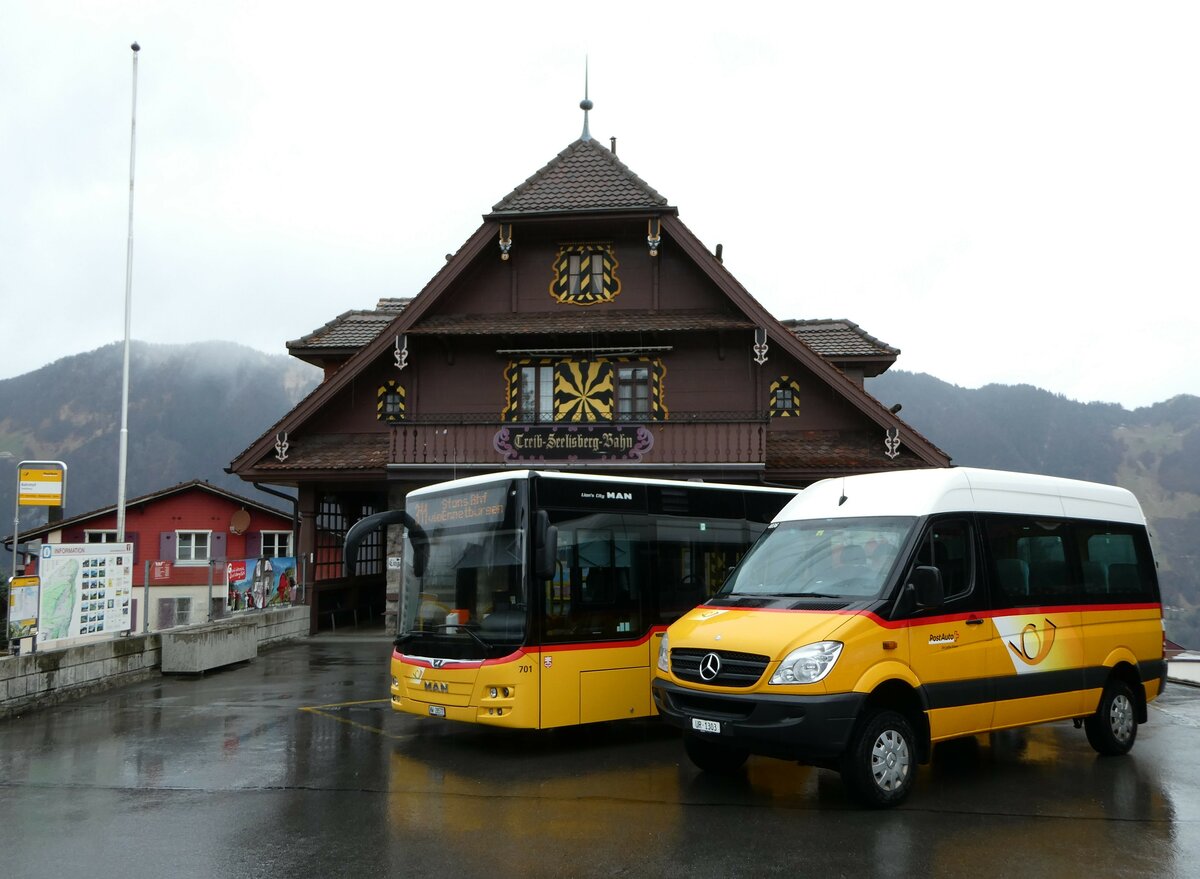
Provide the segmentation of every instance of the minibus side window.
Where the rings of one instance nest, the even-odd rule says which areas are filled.
[[[1148,541],[1136,526],[1113,523],[1084,523],[1076,523],[1077,545],[1079,551],[1085,600],[1090,603],[1131,602],[1156,601],[1155,576],[1149,552]]]
[[[989,555],[989,568],[994,604],[998,607],[1028,607],[1070,604],[1076,600],[1080,590],[1068,550],[1071,543],[1070,525],[1063,521],[1009,517],[986,517],[984,524],[985,538]]]
[[[923,566],[934,566],[940,571],[946,603],[955,603],[956,610],[983,609],[972,600],[969,608],[963,604],[974,593],[974,556],[971,524],[965,520],[956,518],[933,521],[922,537],[915,552],[912,567]]]

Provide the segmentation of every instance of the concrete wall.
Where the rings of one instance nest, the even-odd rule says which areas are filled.
[[[163,633],[152,633],[25,655],[0,657],[0,719],[104,690],[152,678],[161,674]],[[254,612],[238,619],[252,620],[258,649],[309,635],[309,609],[306,605]],[[182,627],[167,631],[182,633],[197,627]]]

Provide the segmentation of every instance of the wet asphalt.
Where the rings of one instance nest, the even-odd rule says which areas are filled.
[[[678,736],[657,721],[631,721],[563,731],[504,732],[394,714],[387,703],[389,640],[380,630],[326,634],[265,652],[254,661],[201,677],[165,677],[0,722],[0,877],[173,877],[428,876],[477,877],[642,876],[691,878],[740,876],[1195,877],[1200,870],[1200,690],[1173,685],[1155,705],[1129,757],[1099,759],[1069,722],[942,745],[903,807],[885,812],[860,811],[848,801],[837,774],[754,757],[742,775],[723,779],[700,775],[685,758]]]

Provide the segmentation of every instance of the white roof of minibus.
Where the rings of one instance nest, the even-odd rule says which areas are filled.
[[[1145,524],[1145,518],[1134,495],[1125,489],[1103,484],[1031,474],[972,468],[936,468],[875,473],[822,480],[808,487],[778,514],[776,521],[821,518],[841,518],[867,516],[922,516],[937,513],[972,511],[1035,515]]]
[[[426,486],[410,491],[407,496],[471,487],[516,479],[524,479],[536,474],[542,477],[569,480],[607,481],[616,484],[641,484],[678,486],[698,486],[739,490],[748,490],[794,494],[800,490],[751,484],[741,485],[712,482],[689,481],[636,477],[625,477],[596,474],[521,469],[517,470],[508,470],[467,477]]]

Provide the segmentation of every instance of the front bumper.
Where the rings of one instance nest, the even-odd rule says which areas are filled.
[[[831,764],[843,753],[867,695],[859,693],[810,696],[712,693],[685,688],[666,680],[656,678],[653,683],[653,696],[659,714],[669,723],[687,732],[693,732],[693,719],[712,721],[720,723],[720,733],[700,733],[753,753],[817,765]]]

